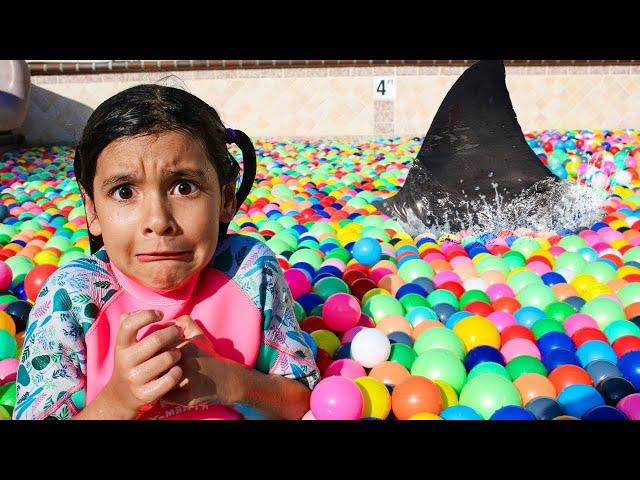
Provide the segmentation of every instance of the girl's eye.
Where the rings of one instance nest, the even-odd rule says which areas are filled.
[[[178,194],[183,196],[187,196],[193,193],[198,190],[198,186],[194,182],[182,180],[182,181],[177,182],[173,190]]]
[[[126,186],[121,186],[115,189],[114,193],[113,194],[117,200],[126,200],[131,199],[133,195],[133,191],[131,187],[124,185]]]

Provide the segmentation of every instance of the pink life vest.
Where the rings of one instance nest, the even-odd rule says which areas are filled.
[[[223,356],[253,368],[257,360],[262,334],[260,311],[249,297],[232,279],[210,266],[192,278],[186,285],[174,291],[161,293],[148,288],[129,278],[111,263],[111,268],[121,288],[106,302],[97,319],[86,334],[87,383],[86,398],[87,404],[94,399],[110,379],[113,369],[116,338],[122,314],[147,309],[160,310],[165,314],[159,325],[183,315],[189,314],[213,343],[217,351]],[[242,415],[230,406],[206,404],[189,407],[182,407],[160,401],[153,409],[145,413],[141,418],[192,419],[243,419]],[[138,339],[142,338],[156,324],[145,327],[138,332]]]

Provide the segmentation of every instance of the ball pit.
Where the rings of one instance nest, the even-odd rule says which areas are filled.
[[[228,229],[263,241],[275,252],[292,294],[296,316],[324,377],[313,391],[307,419],[567,419],[640,418],[640,130],[543,131],[527,133],[524,137],[541,162],[557,175],[570,181],[606,189],[601,220],[578,231],[534,232],[526,229],[486,233],[454,232],[439,237],[428,232],[411,237],[398,222],[378,213],[374,201],[393,195],[401,187],[421,143],[419,139],[395,137],[354,144],[337,141],[255,140],[258,168],[255,185]],[[90,253],[83,204],[72,171],[74,150],[67,147],[54,146],[12,150],[3,154],[0,169],[0,358],[4,374],[0,379],[0,418],[9,417],[14,406],[17,363],[30,309],[44,281],[60,267]]]

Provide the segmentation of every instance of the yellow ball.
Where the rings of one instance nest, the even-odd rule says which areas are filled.
[[[446,382],[442,380],[438,379],[434,381],[440,390],[442,398],[443,404],[442,409],[444,409],[452,406],[459,405],[458,396],[455,390]]]
[[[618,239],[611,241],[611,246],[616,249],[618,250],[623,247],[627,245],[628,245],[628,241],[625,239]],[[622,225],[625,226],[627,225]],[[613,228],[615,227],[610,227]]]
[[[578,274],[568,283],[574,287],[581,296],[586,293],[594,287],[600,284],[593,276],[586,274]]]
[[[551,264],[552,268],[553,267],[555,260],[554,256],[547,250],[543,250],[541,249],[532,253],[532,256],[540,256],[547,259]]]
[[[473,263],[476,264],[481,260],[486,257],[488,256],[492,256],[490,254],[486,252],[482,252],[474,256],[472,260]]]
[[[339,338],[332,332],[328,330],[319,329],[311,333],[311,335],[317,346],[328,353],[332,357],[335,352],[341,343]]]
[[[453,331],[462,341],[467,351],[481,345],[487,345],[497,349],[500,347],[501,338],[496,326],[489,320],[481,316],[473,315],[462,319],[454,326]]]
[[[42,251],[34,256],[33,260],[36,265],[42,265],[47,264],[54,265],[58,265],[59,257],[50,251]]]
[[[423,413],[419,413],[415,414],[408,418],[408,420],[441,420],[443,419],[439,416],[432,413],[424,412]]]
[[[391,396],[386,386],[380,381],[372,377],[361,377],[354,380],[356,384],[360,389],[363,395],[364,403],[362,417],[371,417],[378,418],[383,420],[387,418],[391,409]]]
[[[15,323],[10,315],[3,311],[0,311],[0,329],[7,331],[15,338],[16,332],[16,328]]]
[[[388,291],[382,288],[373,288],[364,294],[361,301],[361,305],[365,305],[369,299],[376,295],[383,295],[392,296]]]
[[[623,278],[628,275],[640,273],[640,269],[636,267],[626,265],[628,266],[623,266],[618,269],[617,272],[617,278]]]

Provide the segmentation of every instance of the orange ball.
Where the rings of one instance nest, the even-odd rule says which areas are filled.
[[[8,332],[15,337],[16,333],[16,326],[14,321],[12,317],[4,311],[0,311],[0,329],[4,330]]]
[[[380,321],[376,324],[376,328],[382,331],[386,335],[395,332],[402,332],[410,335],[412,331],[412,327],[410,323],[403,317],[399,315],[391,314],[380,319]]]
[[[387,274],[378,281],[378,287],[386,290],[394,296],[395,296],[398,290],[405,284],[404,280],[395,274]]]
[[[427,413],[439,414],[442,408],[442,399],[440,391],[437,385],[429,379],[419,376],[412,376],[395,387],[392,394],[392,410],[395,416],[399,420],[405,420],[416,414],[428,412]]]
[[[368,376],[375,378],[386,385],[394,386],[398,385],[411,376],[409,372],[404,366],[397,362],[385,361],[372,368]]]
[[[585,370],[575,365],[567,364],[556,368],[547,376],[554,386],[557,393],[561,393],[565,388],[571,385],[578,384],[592,385],[593,383],[591,378]]]
[[[429,263],[435,273],[438,273],[444,271],[451,271],[452,269],[451,265],[445,260],[440,259],[436,259]]]
[[[17,343],[18,348],[21,349],[22,349],[23,343],[24,343],[25,331],[20,331],[22,332],[18,332],[15,336],[15,339]]]
[[[489,270],[485,272],[480,276],[488,285],[501,284],[506,283],[506,277],[502,272],[494,270]]]
[[[528,373],[520,376],[513,382],[520,393],[523,404],[527,404],[529,401],[539,397],[549,397],[555,399],[557,395],[556,389],[551,381],[546,377],[542,375],[534,373]]]
[[[521,304],[514,298],[508,297],[502,297],[491,303],[495,311],[499,311],[511,314],[514,314],[517,310],[521,308]]]
[[[577,292],[573,286],[569,284],[565,284],[559,283],[561,284],[556,284],[551,286],[552,291],[558,300],[558,301],[562,301],[567,298],[572,296],[576,296]]]
[[[430,328],[439,328],[444,326],[440,321],[436,320],[425,320],[419,324],[415,327],[410,335],[415,341],[419,337],[421,333]]]

